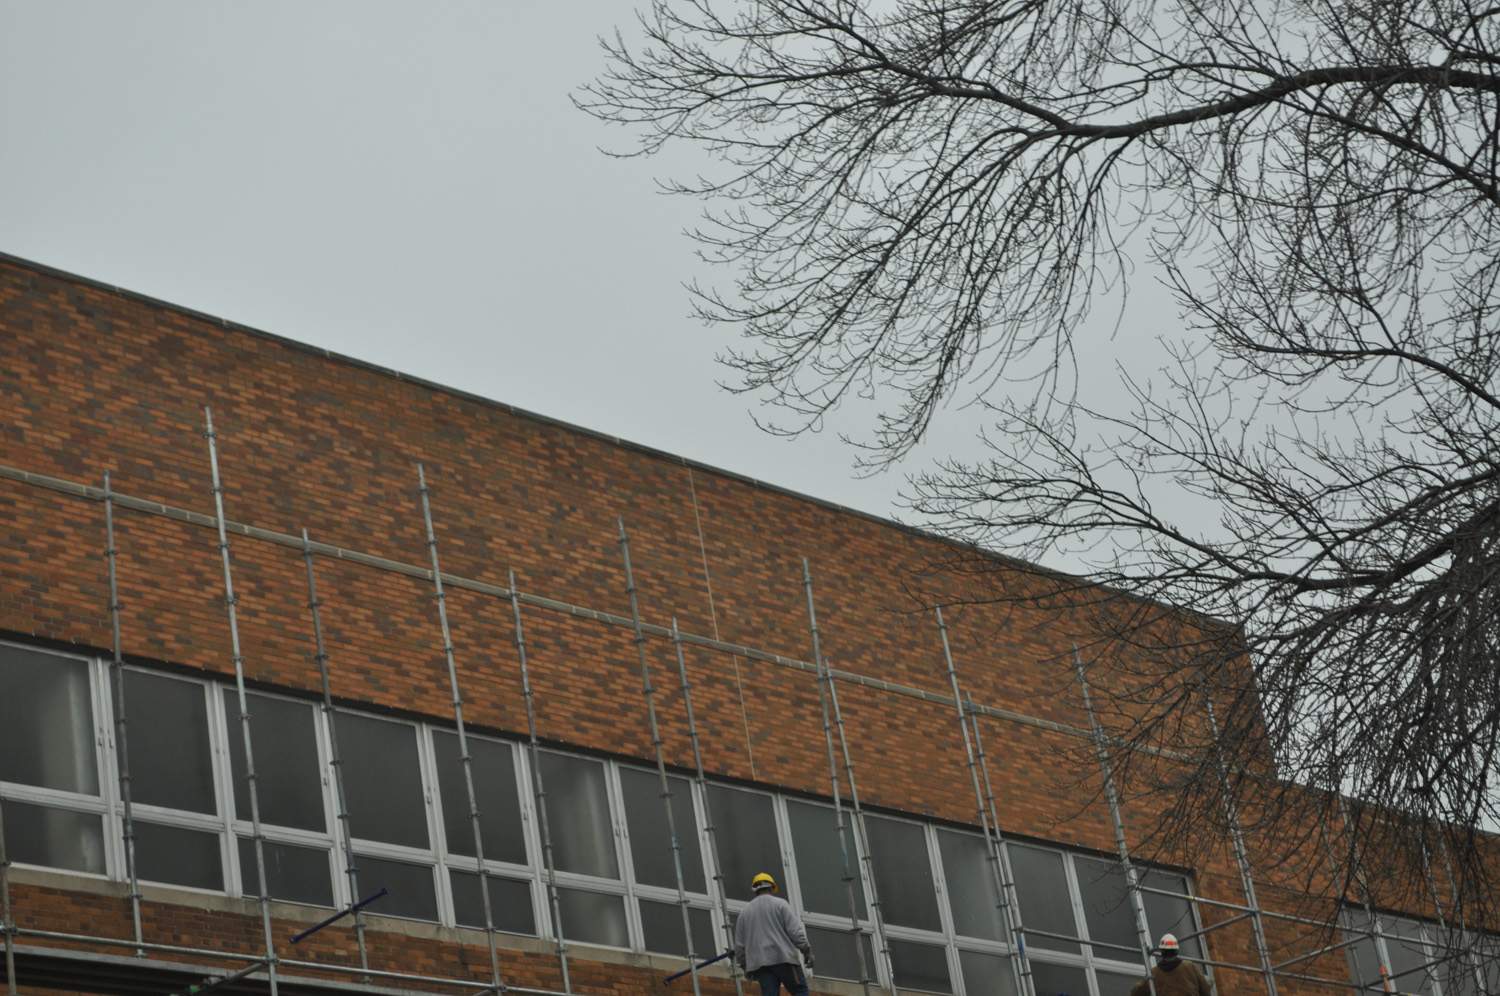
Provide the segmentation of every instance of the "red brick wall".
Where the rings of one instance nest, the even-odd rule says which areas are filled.
[[[825,653],[837,668],[947,694],[934,622],[905,593],[912,571],[952,555],[949,545],[864,517],[273,339],[11,261],[0,268],[0,464],[96,485],[107,468],[118,492],[212,514],[202,405],[213,405],[229,518],[418,565],[426,560],[414,465],[425,462],[444,571],[501,584],[512,566],[523,590],[622,615],[628,611],[615,520],[625,518],[644,618],[665,625],[674,613],[684,629],[807,660],[810,652],[800,558],[811,562]],[[425,583],[323,557],[317,564],[335,695],[441,719],[451,715],[435,609]],[[0,480],[0,629],[108,648],[101,504]],[[817,690],[810,674],[691,647],[689,659],[707,766],[725,775],[822,795],[827,787]],[[210,529],[123,510],[117,521],[125,652],[222,675],[231,670],[215,534]],[[525,622],[542,736],[616,754],[651,756],[629,630],[529,608]],[[840,690],[862,794],[870,803],[967,823],[974,807],[952,708],[845,683]],[[980,702],[1081,727],[1086,724],[1067,654],[1087,619],[1013,605],[968,607],[949,616],[953,649],[968,690]],[[1108,814],[1092,799],[1098,778],[1075,737],[988,718],[983,725],[1007,831],[1112,851]],[[281,688],[315,690],[301,554],[269,543],[232,538],[246,676]],[[525,730],[508,603],[454,588],[448,604],[469,722],[513,734]],[[669,643],[650,641],[670,761],[691,763]],[[1192,860],[1203,887],[1240,899],[1228,856],[1220,849]],[[455,955],[423,950],[414,969]],[[161,930],[183,934],[163,909]],[[227,932],[250,944],[242,924]]]

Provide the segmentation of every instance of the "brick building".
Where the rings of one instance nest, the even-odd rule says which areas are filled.
[[[770,870],[808,923],[818,957],[815,990],[858,993],[862,971],[878,986],[970,996],[1014,992],[1016,981],[937,627],[906,593],[907,579],[952,552],[943,541],[843,508],[13,258],[0,259],[0,793],[9,857],[16,978],[22,991],[163,992],[265,956],[246,766],[202,409],[212,406],[256,768],[273,940],[284,992],[474,992],[491,982],[478,870],[416,469],[424,466],[470,748],[501,973],[511,987],[586,993],[655,993],[687,952],[619,541],[624,521],[676,819],[695,952],[722,950],[724,921],[748,898],[751,873]],[[970,605],[948,618],[953,657],[978,710],[1036,995],[1122,996],[1141,973],[1138,935],[1097,780],[1069,651],[1086,621],[1014,605]],[[1234,916],[1242,881],[1227,842],[1144,871],[1149,928],[1187,936]],[[866,832],[848,835],[865,957],[854,948],[802,561],[809,563],[823,653],[832,666]],[[1263,992],[1254,943],[1244,918],[1184,946],[1212,963],[1221,992]],[[352,915],[294,945],[292,936],[359,899],[344,868],[347,838],[362,893],[388,892],[361,913],[369,976],[319,967],[358,967],[360,940]],[[1303,963],[1309,977],[1369,980],[1376,946],[1368,940]],[[103,492],[110,471],[124,669],[115,688]],[[301,532],[313,547],[332,712],[324,712]],[[122,792],[127,752],[142,945],[135,944]],[[681,645],[707,781],[697,780],[676,648]],[[516,636],[522,618],[538,749],[532,752]],[[1422,955],[1419,921],[1407,920],[1410,943],[1383,942],[1395,967]],[[1296,886],[1261,868],[1266,906]],[[705,991],[732,992],[723,964],[704,971]],[[1431,980],[1431,996],[1467,996],[1463,982]],[[345,836],[333,762],[336,743],[348,821]],[[1273,933],[1273,947],[1290,957],[1297,937]],[[1327,993],[1330,985],[1289,980],[1284,988]],[[263,971],[235,986],[266,992]]]

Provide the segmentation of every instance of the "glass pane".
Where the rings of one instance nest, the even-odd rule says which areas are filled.
[[[1183,956],[1194,959],[1203,957],[1198,937],[1190,937],[1197,929],[1188,900],[1143,891],[1142,896],[1153,942],[1164,933],[1171,932],[1180,939]],[[1140,882],[1146,887],[1186,895],[1188,891],[1188,883],[1182,876],[1153,869],[1145,869]],[[1125,955],[1124,960],[1134,960]]]
[[[677,904],[640,900],[639,904],[646,950],[683,957],[689,955],[685,948],[681,909]],[[710,916],[707,910],[690,908],[689,913],[694,942],[694,953],[700,961],[717,954]]]
[[[635,877],[637,882],[675,889],[677,884],[658,773],[622,767],[620,773]],[[673,817],[680,849],[684,883],[687,890],[698,893],[706,893],[703,862],[696,829],[691,783],[685,778],[668,776],[672,797]]]
[[[732,899],[747,900],[753,898],[749,883],[754,875],[763,871],[772,875],[780,885],[785,881],[771,796],[712,784],[708,788],[726,896]]]
[[[865,821],[871,852],[871,863],[877,895],[886,921],[894,924],[937,931],[942,930],[923,825],[869,816]]]
[[[492,921],[496,929],[513,934],[536,935],[535,922],[530,885],[526,882],[489,875],[488,882]],[[459,925],[483,928],[483,901],[478,873],[452,870],[451,878],[456,919]]]
[[[421,848],[430,846],[418,754],[415,728],[406,724],[378,720],[341,711],[334,714],[346,801],[354,837]]]
[[[0,644],[0,780],[92,795],[99,793],[94,741],[93,719],[87,664],[82,661]]]
[[[207,814],[217,813],[204,688],[201,684],[127,669],[124,682],[128,716],[128,752],[131,774],[132,801]]]
[[[142,822],[138,819],[133,821],[135,836],[135,848],[138,879],[145,881],[223,891],[222,859],[219,834]]]
[[[311,705],[255,694],[247,694],[261,818],[262,822],[322,832],[326,831],[321,774],[316,743],[314,710]],[[237,819],[250,821],[251,811],[243,754],[243,738],[236,690],[223,688],[232,768]]]
[[[1464,938],[1453,936],[1445,939],[1445,943],[1434,956],[1446,953],[1451,956],[1440,968],[1443,996],[1480,996],[1480,982],[1475,970],[1483,956],[1478,938],[1473,935]]]
[[[558,889],[558,899],[564,936],[569,941],[577,941],[621,948],[630,947],[622,897],[570,889]]]
[[[895,981],[898,988],[950,994],[953,990],[949,974],[945,948],[897,939],[890,939],[889,943]]]
[[[858,954],[851,935],[848,931],[838,931],[808,925],[806,930],[815,958],[815,977],[861,981],[861,967]],[[864,964],[871,980],[876,978],[874,949],[868,934],[860,934],[865,957]]]
[[[1084,970],[1080,967],[1053,964],[1032,959],[1030,964],[1036,996],[1088,996],[1089,990]]]
[[[1079,936],[1061,853],[1008,843],[1007,850],[1016,888],[1021,922],[1030,930],[1041,930],[1072,937]],[[1029,946],[1076,953],[1080,951],[1078,943],[1059,940],[1028,932],[1025,939]]]
[[[1364,992],[1383,991],[1380,973],[1380,963],[1374,939],[1368,933],[1369,923],[1363,913],[1346,913],[1341,918],[1346,931],[1344,939],[1360,934],[1365,936],[1345,949],[1351,980],[1357,987],[1364,983]]]
[[[560,870],[614,879],[620,877],[606,787],[605,770],[602,763],[574,756],[542,753],[540,757],[555,867]]]
[[[388,890],[388,894],[365,908],[369,913],[431,921],[437,921],[437,903],[432,870],[429,866],[387,860],[356,854],[356,867],[361,891],[368,896],[384,888]]]
[[[1428,996],[1433,992],[1433,969],[1422,968],[1432,957],[1421,940],[1421,927],[1414,921],[1389,917],[1381,917],[1381,924],[1385,934],[1386,949],[1389,957],[1392,980],[1396,989],[1403,993],[1419,992]]]
[[[266,840],[263,844],[268,889],[273,899],[326,907],[333,907],[329,854],[327,850],[297,846]],[[253,840],[247,837],[238,837],[239,869],[242,895],[259,896],[259,884]]]
[[[840,849],[836,814],[833,808],[788,799],[786,803],[803,906],[806,910],[847,917],[849,913],[848,885],[852,882],[859,918],[867,917],[858,857],[848,813],[845,814],[844,849]]]
[[[1117,862],[1075,856],[1074,861],[1090,937],[1094,943],[1093,956],[1122,960],[1138,960],[1140,947],[1133,910],[1123,869]],[[1099,942],[1114,946],[1104,948]]]
[[[1145,974],[1137,975],[1130,975],[1096,970],[1096,979],[1099,989],[1099,996],[1128,996],[1135,985],[1145,978]]]
[[[470,749],[475,793],[480,814],[481,840],[486,860],[502,861],[525,866],[527,859],[517,784],[510,744],[471,737],[466,738]],[[474,857],[472,821],[469,815],[467,788],[459,753],[457,734],[434,730],[433,740],[446,837],[449,853]]]
[[[961,950],[959,954],[964,984],[967,996],[1016,996],[1016,985],[1014,971],[1007,956]]]
[[[5,800],[3,806],[5,841],[9,859],[15,862],[104,875],[106,869],[101,821],[99,816]]]
[[[996,875],[984,837],[939,829],[937,833],[945,880],[956,932],[961,935],[1000,941],[1007,941],[1003,916],[998,906],[999,892],[996,886]]]

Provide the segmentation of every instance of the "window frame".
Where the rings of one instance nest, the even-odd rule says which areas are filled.
[[[115,775],[115,751],[111,687],[106,679],[102,682],[98,657],[61,651],[16,640],[0,639],[0,646],[82,663],[88,681],[92,728],[91,742],[98,795],[0,780],[0,805],[8,801],[97,817],[100,823],[103,872],[81,871],[27,863],[11,858],[12,867],[46,871],[106,881],[124,877],[123,842],[114,841],[112,816],[118,795],[118,781]]]

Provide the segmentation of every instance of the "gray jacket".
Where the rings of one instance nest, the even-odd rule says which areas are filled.
[[[812,954],[804,926],[797,915],[785,900],[767,892],[757,895],[739,915],[735,927],[735,959],[747,973],[769,965],[797,964],[796,954],[799,950],[811,961]]]

